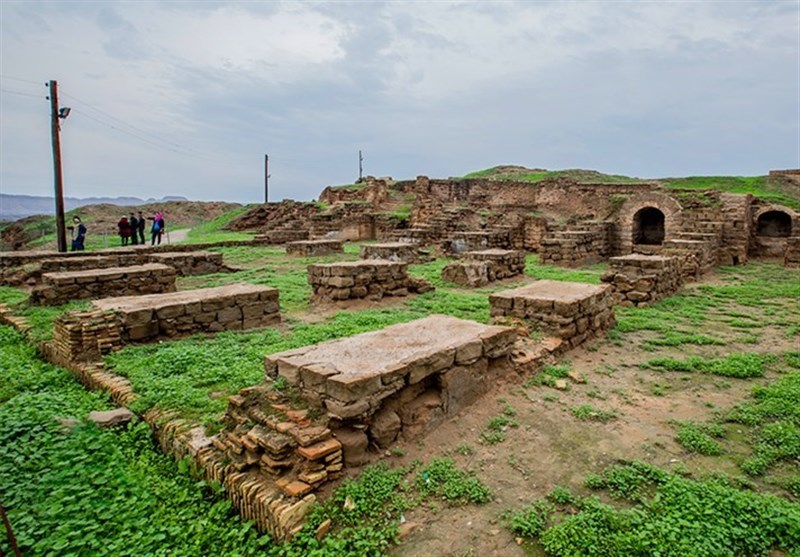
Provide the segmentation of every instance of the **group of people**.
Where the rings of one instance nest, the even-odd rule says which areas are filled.
[[[130,213],[129,218],[123,216],[117,224],[119,232],[121,238],[122,246],[142,244],[146,244],[144,234],[147,220],[153,221],[150,227],[151,239],[151,245],[160,245],[162,236],[165,230],[165,224],[163,215],[160,211],[156,213],[154,217],[145,218],[140,210],[137,218],[133,212]]]

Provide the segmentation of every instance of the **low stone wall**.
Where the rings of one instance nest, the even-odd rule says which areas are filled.
[[[201,332],[219,332],[225,330],[240,330],[268,326],[280,322],[278,289],[248,284],[234,284],[225,286],[153,295],[110,298],[95,301],[92,306],[103,311],[112,311],[120,317],[121,337],[124,342],[150,340],[159,336],[170,337]]]
[[[496,280],[501,280],[522,274],[525,267],[525,251],[493,249],[463,253],[463,261],[452,263],[442,269],[442,280],[473,287],[483,286]]]
[[[344,437],[362,436],[364,450],[370,442],[386,448],[400,435],[411,438],[472,403],[489,389],[509,356],[517,336],[516,328],[489,326],[444,315],[434,315],[416,321],[392,326],[376,331],[268,356],[265,361],[266,375],[272,377],[280,376],[300,389],[300,393],[310,404],[324,408],[335,431],[343,432]],[[345,462],[349,465],[362,463],[352,461],[345,449]],[[342,442],[350,448],[351,442]]]
[[[408,242],[389,242],[387,243],[370,244],[361,246],[360,255],[361,259],[375,259],[399,262],[410,263],[424,262],[430,260],[430,254],[426,251],[422,250],[416,243]]]
[[[585,224],[575,229],[554,230],[548,231],[547,235],[540,240],[539,253],[541,263],[572,267],[586,265],[602,261],[610,252],[610,239],[611,223],[597,222],[592,224]]]
[[[290,255],[296,255],[308,257],[321,256],[339,253],[343,253],[343,244],[341,240],[321,240],[307,240],[288,242],[285,244],[286,248],[286,253]]]
[[[119,317],[111,312],[94,309],[95,310],[69,312],[55,319],[53,323],[53,334],[52,339],[49,343],[50,349],[59,362],[65,363],[78,361],[97,360],[102,356],[121,347],[122,343],[121,332],[121,323]]]
[[[127,253],[65,258],[45,259],[40,262],[41,273],[66,272],[142,265],[149,263],[159,263],[173,267],[179,276],[191,276],[225,272],[229,270],[224,264],[222,254],[213,252],[189,252],[149,253],[145,251],[137,251],[133,253]]]
[[[601,276],[601,281],[612,286],[614,303],[626,307],[635,306],[639,307],[649,305],[676,292],[682,284],[682,278],[680,266],[678,259],[674,257],[651,256],[638,254],[610,258],[609,269]]]
[[[434,289],[428,282],[407,275],[407,263],[378,260],[361,260],[359,261],[312,265],[308,266],[308,280],[314,291],[312,299],[317,302],[324,301],[336,301],[361,298],[380,299],[385,296],[405,296],[411,293],[422,293]]]
[[[784,253],[784,266],[791,268],[800,268],[800,236],[786,238],[786,245]]]
[[[327,426],[327,417],[311,421],[309,410],[297,408],[285,396],[265,384],[244,389],[230,398],[224,421],[226,428],[212,439],[214,446],[224,452],[232,467],[239,472],[255,472],[273,480],[283,493],[292,497],[302,497],[326,482],[340,477],[343,473],[342,443],[332,437],[332,432]]]
[[[147,264],[138,266],[118,267],[58,273],[46,273],[42,275],[42,283],[31,291],[31,301],[36,304],[47,305],[61,305],[73,300],[84,299],[96,299],[122,295],[138,295],[171,292],[175,291],[176,270],[172,267],[160,264]]]
[[[684,281],[697,280],[703,275],[711,271],[716,261],[715,253],[713,249],[713,242],[706,240],[690,240],[677,239],[665,241],[662,247],[661,254],[678,258],[680,264],[681,272]]]
[[[580,283],[540,280],[526,286],[490,295],[490,314],[497,321],[518,319],[528,323],[535,328],[556,336],[574,348],[589,338],[603,333],[614,325],[615,321],[612,305],[612,288],[608,285],[593,285]]]
[[[283,230],[282,228],[277,230],[272,230],[256,235],[253,239],[253,243],[258,244],[284,244],[288,242],[307,240],[309,239],[309,234],[308,230],[292,229]]]

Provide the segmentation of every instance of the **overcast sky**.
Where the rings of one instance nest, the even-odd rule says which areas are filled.
[[[364,150],[365,174],[398,178],[454,176],[503,163],[553,169],[584,168],[643,177],[698,175],[761,175],[774,168],[800,168],[800,4],[799,0],[742,2],[247,2],[0,2],[0,192],[50,196],[52,189],[52,161],[45,81],[56,78],[61,86],[61,105],[74,109],[62,127],[66,196],[125,195],[147,196],[179,195],[203,200],[263,201],[263,154],[270,153],[271,199],[313,199],[326,185],[350,183],[358,176],[358,149]]]

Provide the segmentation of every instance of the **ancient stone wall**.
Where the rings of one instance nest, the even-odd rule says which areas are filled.
[[[605,259],[611,252],[611,237],[612,223],[599,221],[586,221],[573,225],[552,226],[540,241],[539,254],[541,263],[571,267],[575,267],[599,262]]]
[[[145,265],[55,273],[46,273],[42,275],[42,283],[31,291],[31,303],[46,305],[62,305],[72,300],[105,298],[113,296],[138,295],[171,292],[175,291],[176,270],[172,267],[160,264],[147,264]]]
[[[354,262],[346,262],[312,265],[308,266],[308,280],[313,288],[313,300],[317,302],[326,301],[337,301],[362,298],[379,299],[385,296],[405,296],[411,293],[421,293],[434,289],[426,281],[408,276],[406,263],[381,260],[361,260]]]
[[[483,286],[491,282],[517,276],[524,272],[525,264],[525,252],[521,251],[496,249],[483,250],[467,252],[462,255],[462,260],[446,265],[442,271],[442,280],[473,287]]]
[[[782,257],[786,248],[787,239],[800,231],[800,214],[787,207],[767,202],[756,198],[752,205],[750,228],[751,233],[750,238],[749,253],[754,256],[771,257]]]
[[[341,240],[305,240],[305,241],[286,242],[286,253],[290,255],[295,255],[307,257],[312,257],[321,256],[339,253],[343,253],[343,244]]]
[[[170,337],[202,332],[219,332],[225,330],[239,330],[269,326],[280,322],[278,289],[247,284],[234,284],[225,286],[153,295],[110,298],[94,301],[93,306],[98,309],[115,312],[120,318],[122,342],[150,340],[157,337]]]
[[[78,271],[116,267],[136,266],[151,263],[159,263],[173,267],[179,276],[190,276],[224,272],[228,270],[224,265],[222,254],[213,252],[159,253],[149,253],[145,251],[137,251],[133,253],[112,254],[92,256],[46,259],[40,262],[41,273]]]
[[[429,261],[431,257],[429,252],[421,248],[416,243],[402,242],[393,242],[389,243],[367,244],[361,247],[360,254],[360,259],[376,259],[408,263],[419,263]]]
[[[122,343],[120,319],[113,313],[95,309],[90,311],[83,311],[69,312],[56,318],[53,323],[53,335],[49,345],[60,362],[69,362],[91,360],[95,360],[108,353],[121,347]]]
[[[554,335],[575,347],[591,337],[602,333],[613,326],[615,321],[612,305],[612,288],[608,285],[599,286],[579,283],[540,280],[526,286],[490,295],[490,314],[496,321],[521,320],[534,328]]]
[[[632,254],[627,256],[611,257],[609,264],[609,269],[601,276],[601,281],[610,285],[613,290],[613,303],[626,307],[635,306],[639,307],[649,305],[676,292],[682,284],[682,275],[679,260],[674,257],[651,256],[638,254]]]
[[[786,239],[786,244],[783,261],[785,267],[794,268],[800,268],[800,236],[794,236]]]
[[[548,223],[547,219],[543,217],[530,216],[525,219],[523,227],[523,248],[527,250],[536,252],[540,250],[541,241],[547,233]]]
[[[254,236],[253,243],[256,244],[263,244],[267,245],[278,244],[284,244],[290,242],[306,240],[309,238],[309,234],[308,230],[302,230],[289,229],[285,230],[271,230]]]

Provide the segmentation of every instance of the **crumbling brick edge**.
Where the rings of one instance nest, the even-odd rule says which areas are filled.
[[[310,494],[300,497],[290,497],[272,483],[254,474],[238,472],[228,467],[222,452],[215,448],[201,425],[192,421],[179,418],[176,412],[152,409],[139,416],[151,428],[154,437],[163,452],[177,460],[188,458],[193,466],[205,480],[224,486],[226,495],[244,520],[252,520],[260,531],[268,533],[279,540],[289,539],[303,527],[306,515],[316,501],[316,495]],[[41,357],[50,363],[64,368],[71,372],[82,385],[89,389],[108,393],[114,402],[123,406],[130,406],[138,397],[128,379],[106,370],[102,361],[80,362],[66,360],[47,342],[36,342],[35,345]],[[26,336],[31,327],[25,318],[17,315],[5,304],[0,303],[0,323],[11,326]]]

